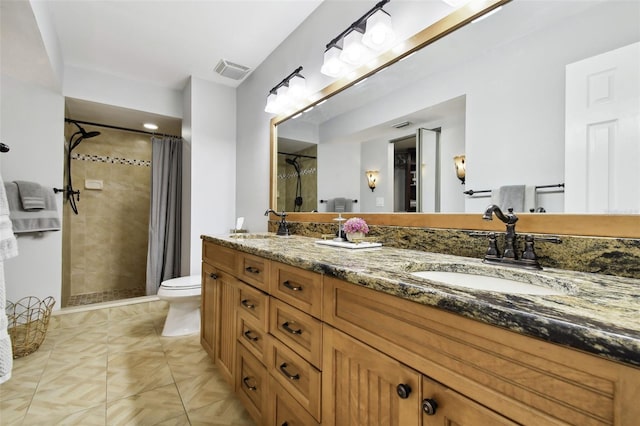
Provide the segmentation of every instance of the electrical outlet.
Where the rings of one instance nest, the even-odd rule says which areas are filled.
[[[376,197],[376,207],[384,207],[384,197]]]

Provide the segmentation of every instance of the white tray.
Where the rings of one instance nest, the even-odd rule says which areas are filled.
[[[358,243],[354,243],[346,241],[321,240],[320,240],[315,241],[316,244],[318,244],[345,248],[352,249],[360,249],[380,247],[382,246],[382,243],[375,242],[371,242],[363,241]]]

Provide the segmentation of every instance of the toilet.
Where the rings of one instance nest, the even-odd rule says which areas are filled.
[[[192,275],[163,281],[157,293],[158,298],[169,302],[169,309],[162,333],[162,336],[180,336],[200,332],[201,275]]]

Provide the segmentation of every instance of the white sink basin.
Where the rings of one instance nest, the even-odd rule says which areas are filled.
[[[565,293],[555,289],[505,278],[500,278],[496,277],[459,272],[439,271],[419,271],[410,273],[417,277],[423,278],[448,285],[486,291],[513,294],[548,295],[564,295]]]

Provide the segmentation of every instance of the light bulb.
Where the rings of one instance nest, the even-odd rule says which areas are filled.
[[[358,66],[362,64],[372,57],[370,51],[362,42],[362,33],[356,30],[352,30],[343,38],[343,49],[340,55],[341,60],[346,63],[354,66]]]
[[[324,56],[324,60],[323,64],[321,68],[321,73],[331,77],[341,77],[349,71],[349,67],[340,59],[341,49],[334,45],[325,51]]]
[[[367,19],[365,35],[362,38],[362,43],[373,50],[380,51],[389,48],[395,39],[395,34],[392,28],[391,17],[384,10],[379,9]]]

